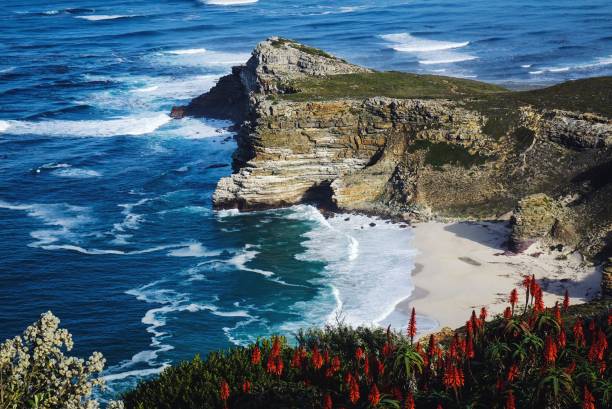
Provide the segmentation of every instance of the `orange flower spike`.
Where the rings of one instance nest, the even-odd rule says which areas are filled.
[[[376,384],[375,383],[372,387],[368,396],[368,399],[371,405],[374,406],[378,405],[380,401],[380,393]]]
[[[317,347],[315,346],[313,350],[311,358],[311,362],[314,368],[316,369],[320,369],[323,365],[323,358],[320,353]]]
[[[555,343],[550,335],[548,335],[545,340],[545,348],[544,355],[545,361],[549,364],[553,364],[556,362],[558,351],[556,343]]]
[[[586,346],[586,341],[584,335],[584,331],[582,319],[578,318],[575,322],[573,328],[573,332],[576,344],[581,346],[584,347]]]
[[[330,394],[328,393],[326,394],[325,394],[323,402],[323,408],[326,409],[332,409],[333,407],[333,402]]]
[[[513,314],[511,309],[510,307],[506,307],[503,314],[504,319],[508,320],[512,318]]]
[[[511,389],[508,393],[505,406],[505,409],[516,409],[515,396],[514,398],[513,392]]]
[[[272,357],[276,357],[280,355],[281,347],[279,337],[275,337],[274,339],[273,346],[271,351],[271,355]]]
[[[251,382],[248,380],[244,380],[242,387],[243,393],[249,394],[251,390]]]
[[[284,363],[281,357],[279,356],[275,358],[276,360],[276,370],[275,374],[280,377],[282,374],[284,367]]]
[[[565,290],[565,291],[563,303],[563,311],[565,312],[567,311],[570,304],[570,299],[568,289]]]
[[[412,392],[409,392],[406,398],[405,407],[405,409],[415,409],[415,405],[414,396]]]
[[[484,326],[484,324],[488,315],[488,313],[486,307],[482,307],[480,311],[479,319]]]
[[[511,306],[513,310],[518,302],[518,292],[516,288],[514,288],[511,292],[510,294],[509,301],[511,305]]]
[[[228,383],[224,380],[223,379],[220,383],[219,390],[219,396],[222,401],[225,402],[229,399],[230,393],[230,389]]]
[[[416,313],[414,306],[412,309],[411,316],[408,327],[407,332],[407,333],[411,340],[412,343],[417,332]]]
[[[261,361],[261,352],[258,346],[256,344],[252,351],[251,356],[251,363],[254,365],[256,365],[260,363]]]
[[[355,352],[355,357],[357,360],[358,361],[362,360],[364,356],[364,352],[361,347],[357,347],[357,348]]]
[[[591,392],[589,390],[585,384],[584,389],[584,399],[582,407],[582,409],[596,409],[595,404],[595,399]]]
[[[519,370],[518,365],[515,363],[513,363],[508,372],[507,379],[508,382],[511,383],[516,379],[518,378]]]
[[[350,379],[349,390],[349,397],[350,401],[354,404],[360,399],[360,394],[359,385],[353,376],[352,375]]]
[[[442,405],[439,403],[438,404],[436,409],[443,409]]]
[[[364,375],[367,377],[369,377],[370,373],[370,368],[369,359],[366,355],[364,362]]]
[[[341,362],[339,358],[340,357],[335,356],[334,357],[331,362],[331,368],[334,374],[341,370]]]
[[[291,360],[290,365],[293,368],[297,368],[301,366],[301,354],[299,348],[295,350]]]
[[[559,335],[558,341],[559,345],[561,348],[565,348],[567,343],[567,338],[566,333],[564,328],[561,328]]]
[[[431,334],[429,338],[428,349],[427,348],[428,354],[431,358],[432,357],[434,356],[436,348],[436,340],[433,334]]]

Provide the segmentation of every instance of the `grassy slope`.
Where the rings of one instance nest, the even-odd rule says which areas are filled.
[[[612,117],[612,77],[600,77],[571,81],[541,89],[517,92],[513,92],[499,86],[477,81],[449,77],[396,72],[374,72],[309,78],[292,82],[289,87],[296,92],[283,95],[283,99],[295,101],[327,100],[343,98],[366,98],[378,96],[396,98],[433,98],[470,99],[473,107],[487,110],[498,109],[513,109],[522,105],[532,105],[538,108],[553,108],[583,112],[591,112]]]

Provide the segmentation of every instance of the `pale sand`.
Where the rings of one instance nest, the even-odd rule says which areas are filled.
[[[414,225],[414,247],[421,253],[416,256],[412,279],[416,288],[412,296],[398,305],[397,310],[406,316],[414,306],[418,315],[434,319],[439,325],[436,331],[444,327],[456,328],[463,326],[474,308],[477,312],[485,305],[492,315],[502,313],[506,306],[509,293],[515,287],[519,288],[519,300],[524,300],[524,292],[520,286],[523,276],[534,273],[544,291],[545,303],[549,306],[563,299],[565,288],[569,290],[572,304],[584,302],[598,295],[601,279],[601,269],[583,262],[580,254],[571,254],[562,260],[563,252],[543,250],[536,244],[520,255],[502,255],[509,232],[507,222],[484,222],[480,223],[464,222],[449,223],[429,222]],[[543,253],[537,257],[533,256],[539,252]]]

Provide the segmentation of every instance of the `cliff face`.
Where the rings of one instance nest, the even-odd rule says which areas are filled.
[[[216,208],[258,209],[290,205],[310,200],[331,208],[371,212],[405,218],[439,216],[477,219],[497,218],[517,208],[513,241],[516,249],[533,239],[579,247],[591,255],[606,253],[612,224],[612,161],[611,78],[583,80],[535,91],[511,92],[493,85],[453,78],[396,73],[380,73],[356,66],[315,49],[287,40],[275,38],[260,43],[245,66],[237,67],[212,90],[176,112],[183,114],[230,118],[242,124],[237,137],[238,149],[234,156],[234,175],[221,180],[213,197]]]

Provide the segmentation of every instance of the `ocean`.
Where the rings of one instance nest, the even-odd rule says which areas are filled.
[[[77,1],[5,0],[0,15],[0,258],[0,339],[15,336],[47,309],[53,311],[74,336],[78,356],[101,350],[108,361],[105,374],[109,387],[102,397],[110,398],[170,364],[215,350],[243,344],[271,334],[292,335],[300,328],[342,321],[349,324],[403,327],[408,318],[393,309],[414,290],[410,278],[418,248],[408,227],[365,216],[340,215],[326,220],[313,206],[304,205],[278,210],[245,214],[212,210],[211,197],[218,179],[231,173],[231,154],[236,147],[227,122],[202,119],[170,120],[169,109],[206,91],[233,65],[245,62],[257,42],[271,35],[289,37],[321,48],[353,62],[377,69],[431,73],[489,81],[516,88],[530,88],[582,77],[612,74],[612,4],[608,1],[447,1],[431,0],[397,1],[180,0],[148,1],[89,0]],[[437,323],[420,316],[420,329],[435,327]]]

